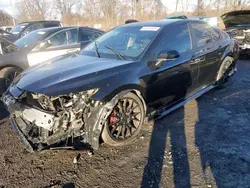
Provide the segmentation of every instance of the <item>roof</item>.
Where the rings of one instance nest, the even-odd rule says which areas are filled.
[[[187,16],[183,14],[178,14],[180,15],[173,15],[165,17],[165,19],[175,19],[179,18],[182,19],[187,19],[188,17]]]
[[[56,22],[60,23],[60,21],[54,20],[43,20],[39,21],[35,21],[23,22],[17,24],[23,24],[27,23],[28,24],[35,23],[48,22]]]
[[[178,23],[185,23],[193,21],[200,22],[204,22],[204,21],[188,19],[164,19],[164,20],[148,21],[143,22],[139,22],[127,24],[120,26],[121,27],[141,27],[148,26],[163,27],[171,24]]]
[[[43,32],[43,31],[47,33],[52,33],[66,29],[82,28],[85,28],[87,31],[87,29],[99,32],[103,32],[103,31],[93,28],[88,27],[74,26],[69,26],[65,27],[50,27],[37,30],[34,31],[38,31]]]

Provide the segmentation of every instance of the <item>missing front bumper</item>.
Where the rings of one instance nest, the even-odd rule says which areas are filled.
[[[10,124],[15,133],[19,138],[21,142],[25,147],[26,150],[30,152],[34,152],[34,150],[32,146],[27,139],[19,127],[19,125],[23,123],[24,124],[26,123],[20,118],[10,118]]]

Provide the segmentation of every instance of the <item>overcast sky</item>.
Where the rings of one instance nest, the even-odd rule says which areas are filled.
[[[19,1],[17,0],[0,0],[0,9],[5,11],[10,14],[13,15],[13,14],[16,15],[16,14],[15,10],[12,11],[11,5],[11,1],[13,5],[14,5],[16,1]],[[167,7],[168,11],[171,12],[175,10],[175,6],[176,0],[161,0],[163,4]],[[191,4],[194,5],[197,0],[191,0]],[[192,8],[192,6],[189,7]]]

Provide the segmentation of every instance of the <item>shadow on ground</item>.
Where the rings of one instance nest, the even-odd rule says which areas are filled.
[[[249,99],[250,91],[250,80],[249,76],[239,77],[243,74],[234,78],[234,82],[229,84],[228,88],[221,90],[214,90],[201,97],[196,101],[190,102],[196,104],[186,104],[184,108],[176,111],[167,116],[162,120],[155,122],[152,133],[146,166],[145,166],[142,180],[141,187],[162,187],[161,182],[165,175],[162,173],[167,154],[170,153],[172,157],[173,164],[172,164],[174,187],[190,187],[194,186],[203,187],[249,187],[250,183],[250,107]],[[186,152],[191,149],[186,147],[195,147],[196,152],[200,159],[198,164],[201,170],[193,170],[194,166],[189,164],[195,157],[195,152]],[[166,148],[168,140],[170,140],[170,152]],[[187,130],[193,132],[193,137],[188,133],[189,139],[186,135]],[[200,180],[191,180],[196,176],[201,176]]]

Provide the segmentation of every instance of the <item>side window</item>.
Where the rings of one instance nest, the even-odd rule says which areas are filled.
[[[157,53],[159,53],[163,50],[175,50],[179,52],[180,54],[187,51],[191,50],[191,40],[188,27],[186,24],[182,24],[177,26],[176,27],[166,31],[165,35],[161,38],[159,43],[157,45],[156,50],[157,48]]]
[[[191,24],[192,28],[192,31],[195,44],[195,46],[199,48],[200,47],[204,46],[209,43],[215,42],[215,41],[219,40],[220,36],[219,32],[216,30],[211,26],[207,24],[201,23],[193,23]]]
[[[209,28],[211,34],[212,40],[215,41],[219,40],[220,39],[220,35],[219,31],[212,27]]]
[[[99,36],[97,33],[91,31],[85,30],[87,29],[80,28],[79,33],[80,31],[79,35],[80,33],[80,42],[89,41],[93,40]]]
[[[68,40],[67,44],[76,44],[78,41],[78,34],[77,29],[70,29],[72,30],[68,30],[66,31],[67,35],[67,40]]]
[[[24,33],[26,33],[26,34],[32,31],[33,31],[43,28],[43,25],[40,23],[36,23],[31,25],[25,29]]]
[[[60,32],[54,35],[50,38],[49,37],[48,41],[52,47],[57,46],[66,45],[67,43],[67,36],[66,31],[61,31],[63,32]]]

